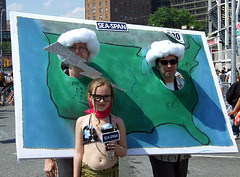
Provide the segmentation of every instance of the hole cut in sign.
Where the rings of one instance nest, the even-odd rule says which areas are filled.
[[[80,72],[83,72],[83,70],[76,66],[70,64],[66,64],[62,62],[61,65],[61,69],[65,75],[66,73],[66,75],[74,78],[78,78],[84,76],[80,74],[82,73]]]
[[[178,72],[176,72],[174,76],[175,76],[176,80],[176,82],[178,90],[179,90],[183,89],[185,81],[184,82],[184,78],[182,74]],[[174,91],[175,89],[176,91],[175,87],[175,83],[173,82],[169,83],[166,83],[167,88]]]
[[[66,64],[62,62],[61,65],[61,69],[64,73],[65,74],[69,76],[69,64]]]

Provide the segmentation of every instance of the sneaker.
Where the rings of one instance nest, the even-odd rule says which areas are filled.
[[[239,139],[238,138],[238,135],[234,135],[235,140]]]

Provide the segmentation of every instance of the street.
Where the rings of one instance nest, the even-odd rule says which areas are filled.
[[[45,176],[43,169],[44,163],[44,159],[39,159],[25,160],[21,162],[17,162],[16,150],[15,137],[15,127],[14,106],[8,105],[4,105],[6,106],[0,107],[0,154],[1,159],[0,164],[0,177],[41,177]],[[232,153],[230,154],[213,154],[197,155],[193,155],[189,162],[189,168],[188,177],[216,177],[239,176],[240,172],[239,166],[240,164],[240,153]],[[153,177],[152,172],[150,164],[147,156],[128,156],[120,159],[120,177]],[[240,139],[237,142],[239,148],[240,146]]]

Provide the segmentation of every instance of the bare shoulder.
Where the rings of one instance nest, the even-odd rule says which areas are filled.
[[[77,119],[76,123],[79,127],[80,126],[86,123],[89,119],[89,115],[84,115],[86,116],[82,116]]]
[[[119,122],[124,123],[124,120],[123,122],[122,118],[116,116],[116,117],[118,121]]]
[[[116,117],[116,121],[119,125],[120,126],[125,126],[124,123],[124,121],[122,120],[123,119],[114,115],[114,117]]]

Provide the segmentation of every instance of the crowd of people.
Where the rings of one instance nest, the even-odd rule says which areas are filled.
[[[228,83],[230,85],[232,84],[231,77],[232,71],[231,73],[231,68],[229,68],[226,70],[227,69],[223,66],[221,70],[217,69],[216,70],[217,75],[220,79],[222,83]],[[236,68],[236,81],[240,81],[240,66],[237,70]]]
[[[224,65],[221,70],[217,69],[216,70],[216,74],[217,74],[220,87],[221,90],[224,97],[226,96],[226,93],[230,86],[231,86],[232,82],[232,76],[231,78],[232,73],[231,68],[228,68],[227,71]],[[236,81],[240,81],[240,66],[238,70],[236,68]]]
[[[223,66],[221,70],[216,70],[217,75],[219,80],[220,87],[222,91],[222,93],[227,102],[230,106],[231,109],[228,110],[231,110],[228,114],[232,120],[232,128],[235,139],[238,139],[240,131],[238,125],[235,125],[235,124],[234,120],[236,115],[240,109],[240,99],[239,99],[240,95],[240,66],[237,70],[236,68],[236,82],[232,82],[232,75],[231,68],[229,68],[226,70],[227,69]],[[239,104],[238,101],[238,99],[239,100]]]
[[[6,74],[4,72],[0,72],[0,96],[1,94],[0,99],[0,105],[3,106],[7,103],[7,104],[14,105],[14,93],[13,76],[13,72]]]

